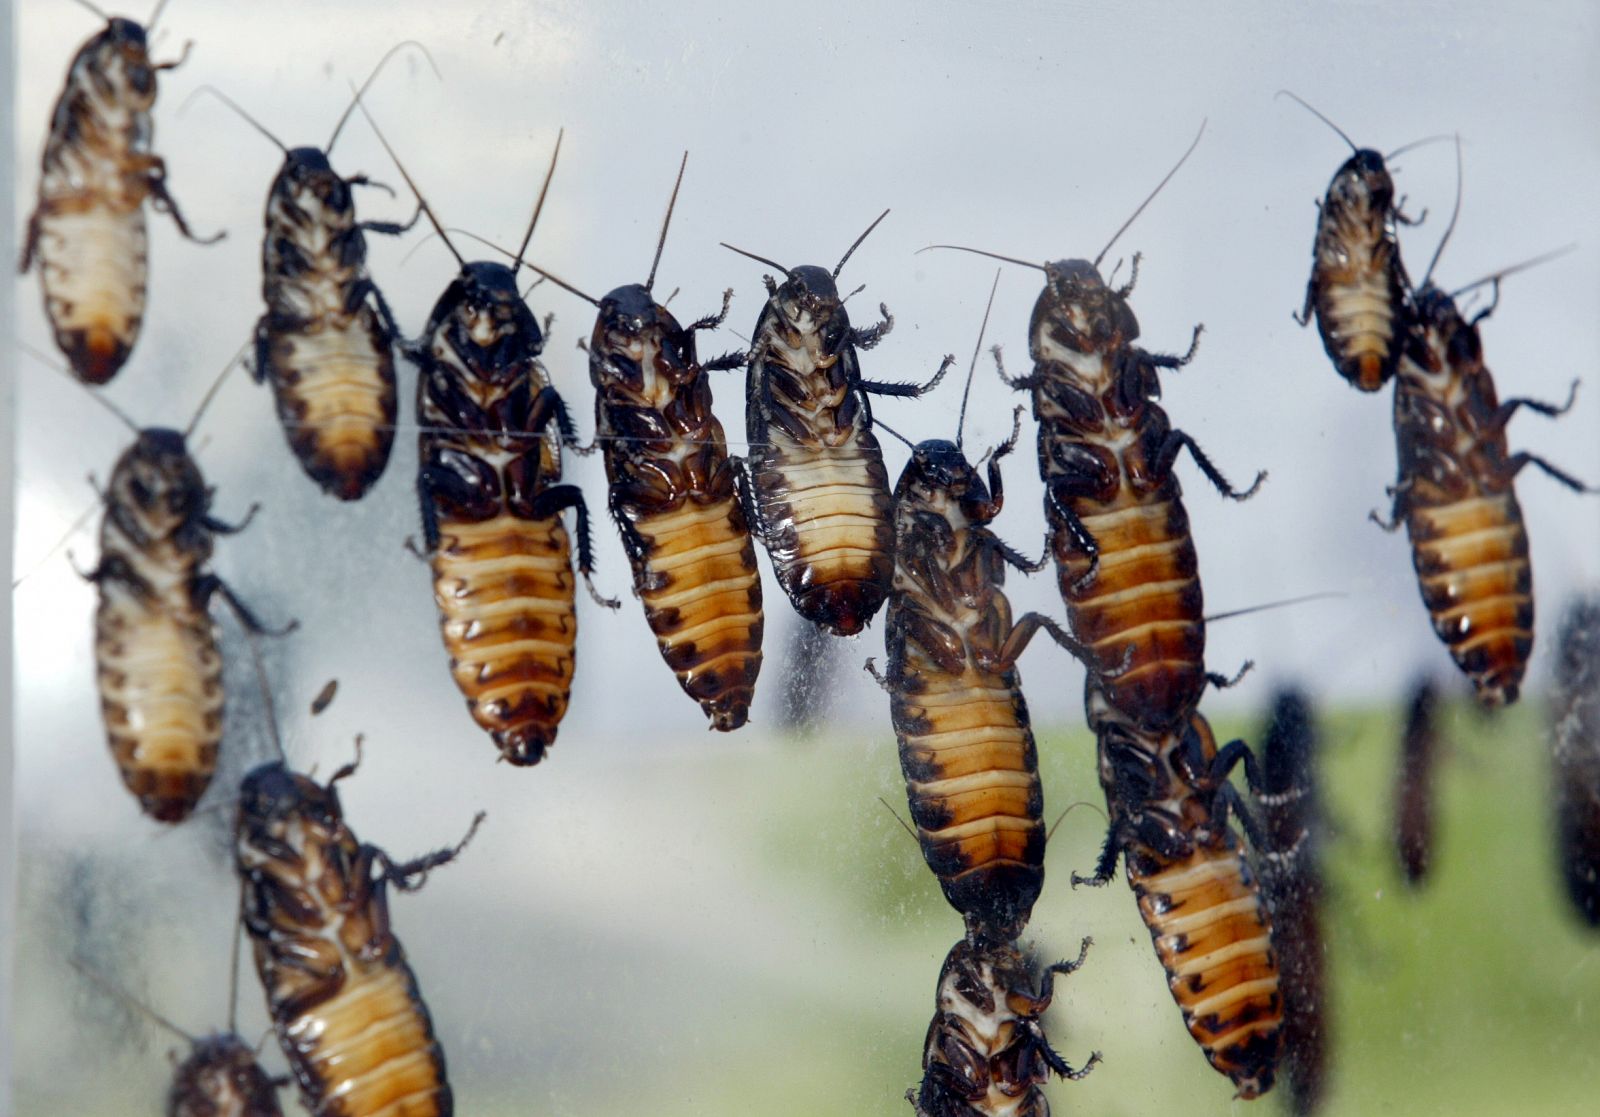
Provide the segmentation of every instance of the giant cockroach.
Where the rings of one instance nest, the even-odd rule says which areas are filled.
[[[1082,1079],[1101,1059],[1095,1051],[1080,1069],[1074,1069],[1050,1046],[1040,1021],[1053,1000],[1055,975],[1069,975],[1081,966],[1092,940],[1084,938],[1078,959],[1047,966],[1035,992],[1029,964],[1013,942],[975,942],[964,937],[948,953],[939,975],[936,1008],[924,1045],[923,1078],[919,1090],[907,1094],[919,1117],[1049,1117],[1049,1107],[1042,1089],[1051,1072],[1070,1080]]]
[[[852,245],[831,272],[815,265],[790,268],[725,244],[734,251],[780,270],[786,278],[782,285],[764,275],[769,298],[757,320],[748,357],[746,424],[749,447],[745,460],[752,526],[767,548],[780,584],[801,616],[840,636],[858,634],[882,606],[893,572],[893,528],[888,481],[879,444],[873,432],[869,394],[915,398],[935,388],[948,369],[948,362],[924,385],[864,380],[856,350],[873,348],[892,327],[893,318],[881,304],[882,322],[867,328],[853,328],[835,283],[845,262],[886,215],[887,209]]]
[[[1592,597],[1575,601],[1565,613],[1559,637],[1552,736],[1553,781],[1556,803],[1555,822],[1557,854],[1568,894],[1581,916],[1590,924],[1600,928],[1600,600]]]
[[[1373,149],[1360,148],[1328,118],[1292,92],[1281,90],[1332,128],[1352,148],[1353,155],[1337,169],[1320,204],[1311,272],[1303,308],[1294,318],[1304,327],[1314,314],[1323,345],[1339,374],[1365,393],[1378,391],[1395,374],[1408,326],[1408,283],[1396,235],[1396,224],[1415,224],[1421,220],[1408,218],[1397,203],[1387,161],[1417,144],[1410,144],[1386,156]]]
[[[1437,691],[1431,678],[1423,675],[1411,688],[1402,736],[1394,804],[1394,838],[1396,854],[1406,883],[1419,888],[1425,881],[1431,865],[1435,832],[1434,803],[1441,746],[1436,727]]]
[[[382,475],[393,443],[397,406],[393,346],[400,333],[384,298],[366,272],[366,232],[399,236],[413,225],[357,220],[352,187],[371,184],[364,173],[342,178],[328,162],[335,144],[356,103],[352,99],[324,147],[288,147],[229,98],[208,85],[201,88],[222,100],[284,153],[284,161],[268,190],[262,256],[262,288],[267,307],[255,330],[255,380],[270,382],[284,434],[303,469],[325,492],[342,500],[359,500]],[[381,59],[361,89],[364,93],[390,58],[406,45],[427,52],[421,44],[403,41]]]
[[[1149,353],[1134,344],[1140,328],[1127,299],[1137,275],[1138,257],[1128,286],[1108,287],[1098,270],[1100,260],[1194,151],[1194,144],[1095,259],[1036,264],[1006,256],[997,258],[1043,270],[1047,282],[1035,305],[1029,329],[1033,374],[1011,379],[1000,365],[1000,377],[1012,388],[1030,391],[1038,431],[1038,458],[1059,585],[1073,633],[1088,648],[1088,669],[1104,681],[1106,696],[1126,714],[1152,730],[1182,723],[1205,685],[1203,600],[1195,550],[1174,466],[1185,447],[1207,478],[1226,496],[1240,501],[1254,494],[1265,473],[1246,491],[1235,491],[1187,433],[1174,429],[1159,403],[1159,368],[1179,369],[1191,360],[1202,328],[1197,326],[1189,353],[1181,357]]]
[[[1086,684],[1086,715],[1098,744],[1099,773],[1112,823],[1093,878],[1073,877],[1074,883],[1108,883],[1120,858],[1189,1031],[1215,1069],[1232,1079],[1241,1098],[1255,1098],[1272,1086],[1279,1057],[1283,1007],[1270,913],[1229,821],[1230,811],[1252,830],[1255,824],[1227,776],[1242,759],[1253,791],[1262,785],[1247,745],[1238,740],[1219,749],[1208,723],[1195,709],[1181,725],[1158,733],[1145,729],[1115,707],[1091,673]]]
[[[1373,516],[1388,531],[1405,522],[1422,599],[1436,632],[1486,708],[1515,703],[1533,642],[1534,604],[1527,534],[1514,487],[1515,476],[1530,463],[1579,493],[1594,490],[1530,452],[1509,453],[1505,425],[1521,407],[1557,417],[1572,406],[1573,396],[1560,406],[1521,397],[1500,402],[1483,356],[1478,324],[1495,310],[1502,278],[1537,261],[1530,261],[1446,293],[1426,279],[1415,297],[1415,323],[1408,335],[1397,376],[1393,416],[1399,471],[1389,523]],[[1486,283],[1493,283],[1493,300],[1468,321],[1457,308],[1456,297]]]
[[[476,722],[490,733],[505,760],[520,766],[537,764],[551,745],[568,704],[575,664],[577,622],[571,544],[561,513],[571,508],[577,515],[578,570],[588,582],[594,563],[587,506],[577,485],[561,483],[560,442],[573,440],[574,426],[540,359],[545,335],[516,288],[516,269],[535,229],[559,153],[560,137],[515,264],[464,261],[397,157],[395,163],[462,269],[438,299],[420,338],[404,350],[419,369],[417,413],[420,425],[418,487],[424,542],[430,560],[443,639],[451,659],[451,672]],[[592,590],[596,602],[616,608]]]
[[[1323,827],[1316,774],[1321,744],[1308,696],[1296,688],[1287,688],[1277,693],[1263,738],[1260,791],[1256,796],[1264,839],[1259,854],[1261,885],[1272,914],[1272,944],[1278,956],[1283,1009],[1282,1060],[1293,1114],[1306,1117],[1319,1108],[1324,1092],[1330,1043],[1321,916],[1324,891],[1319,853]]]
[[[715,730],[731,731],[745,724],[762,658],[763,614],[761,588],[736,469],[728,454],[723,428],[713,413],[709,372],[741,367],[745,356],[738,352],[702,362],[696,355],[695,333],[718,326],[726,316],[732,291],[725,291],[722,312],[682,325],[651,293],[683,173],[681,164],[646,283],[619,286],[597,301],[540,268],[533,269],[596,306],[599,312],[588,347],[590,375],[596,391],[596,437],[602,449],[609,486],[609,504],[633,570],[633,584],[662,655],[686,693],[698,702]]]
[[[344,818],[335,784],[355,771],[355,762],[338,769],[325,787],[275,761],[254,769],[241,785],[236,844],[237,867],[243,883],[243,918],[280,1044],[299,1084],[305,1106],[316,1117],[449,1117],[454,1108],[443,1055],[414,975],[391,928],[387,902],[389,885],[409,892],[421,887],[429,871],[452,860],[472,837],[471,830],[459,846],[395,864],[381,849],[360,842]]]
[[[176,68],[184,59],[154,64],[147,51],[147,29],[130,19],[107,16],[85,0],[78,2],[108,22],[77,51],[56,104],[43,154],[37,206],[30,218],[19,269],[25,273],[38,258],[46,311],[58,346],[83,382],[103,385],[119,371],[137,341],[145,309],[148,281],[148,236],[143,203],[150,198],[157,210],[170,213],[183,236],[201,243],[214,243],[223,233],[204,239],[193,235],[167,188],[165,162],[151,151],[151,111],[157,96],[157,72]],[[160,0],[148,23],[151,31],[166,0]]]
[[[1004,543],[990,528],[1004,503],[1000,462],[1015,446],[1020,426],[1020,407],[1011,437],[988,455],[987,485],[963,454],[961,421],[956,441],[928,440],[916,445],[895,489],[895,566],[885,626],[887,673],[879,682],[888,691],[911,814],[925,860],[938,878],[947,900],[966,920],[970,935],[1005,942],[1020,935],[1043,885],[1045,833],[1036,748],[1016,666],[1018,658],[1041,628],[1076,655],[1083,651],[1053,620],[1035,612],[1014,621],[1003,587],[1007,564],[1028,573],[1041,568]]]

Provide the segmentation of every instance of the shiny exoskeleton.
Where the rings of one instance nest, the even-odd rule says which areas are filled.
[[[246,626],[259,631],[259,624],[208,566],[215,534],[240,530],[209,515],[211,494],[179,431],[150,427],[118,458],[105,493],[99,564],[88,576],[98,587],[95,652],[102,711],[112,752],[125,783],[148,815],[162,822],[179,822],[192,811],[215,772],[222,725],[224,694],[215,623],[207,610],[212,596],[220,591]]]
[[[460,847],[397,866],[379,849],[361,843],[343,818],[335,783],[354,768],[347,765],[324,787],[276,762],[252,770],[241,785],[236,854],[243,887],[244,920],[280,1044],[299,1084],[305,1106],[316,1117],[448,1117],[454,1110],[444,1057],[412,971],[389,922],[387,887],[418,888],[429,870],[453,858]]]
[[[1007,564],[1029,572],[1037,569],[988,528],[1004,506],[1000,460],[1015,446],[1016,432],[989,457],[987,486],[954,442],[930,439],[917,445],[895,489],[895,572],[887,610],[885,678],[912,818],[924,856],[952,906],[964,916],[972,935],[1005,942],[1019,935],[1040,892],[1044,876],[1045,826],[1036,750],[1016,663],[1041,627],[1074,653],[1081,651],[1054,622],[1035,612],[1014,621],[1003,587]]]
[[[1227,775],[1243,759],[1254,790],[1260,786],[1248,748],[1239,740],[1219,749],[1208,723],[1196,710],[1178,727],[1158,733],[1145,730],[1115,708],[1091,675],[1086,688],[1086,719],[1098,742],[1099,772],[1112,822],[1092,883],[1108,882],[1120,857],[1187,1027],[1213,1067],[1233,1080],[1240,1098],[1254,1098],[1272,1087],[1279,1057],[1283,1007],[1270,913],[1228,818],[1231,810],[1248,826],[1251,821]]]
[[[1055,975],[1069,975],[1081,965],[1091,941],[1085,938],[1078,960],[1047,966],[1036,990],[1028,962],[1013,942],[977,942],[963,938],[948,953],[940,972],[935,1013],[925,1041],[921,1088],[908,1095],[918,1117],[1048,1117],[1050,1110],[1042,1088],[1052,1072],[1073,1081],[1084,1077],[1101,1057],[1094,1052],[1081,1069],[1073,1069],[1049,1044],[1040,1021],[1053,1000]]]
[[[757,322],[748,359],[746,399],[747,457],[752,526],[767,548],[780,584],[801,616],[838,636],[855,635],[875,616],[889,591],[894,533],[888,480],[879,443],[873,431],[869,394],[916,397],[933,388],[945,369],[925,386],[864,380],[857,351],[874,347],[894,324],[885,306],[881,323],[868,328],[853,328],[835,282],[844,261],[831,272],[815,265],[784,269],[784,283],[764,277],[769,296]]]
[[[1574,602],[1565,613],[1561,628],[1556,669],[1556,700],[1553,707],[1552,748],[1557,853],[1567,892],[1579,914],[1592,926],[1600,927],[1600,599],[1591,597]]]
[[[1440,748],[1436,725],[1437,691],[1431,679],[1424,677],[1415,683],[1410,693],[1402,736],[1394,808],[1394,838],[1397,857],[1406,882],[1413,886],[1423,885],[1430,869],[1435,833],[1434,804]]]
[[[1262,750],[1261,787],[1256,797],[1264,840],[1258,854],[1262,888],[1272,914],[1272,942],[1278,956],[1283,1009],[1282,1062],[1293,1114],[1304,1117],[1316,1111],[1323,1097],[1330,1044],[1321,915],[1324,890],[1320,860],[1322,829],[1317,774],[1321,744],[1307,695],[1293,688],[1280,691],[1273,703]]]
[[[1563,484],[1582,492],[1586,486],[1529,452],[1509,453],[1505,429],[1509,418],[1523,406],[1547,415],[1560,415],[1566,408],[1521,398],[1500,402],[1483,356],[1477,324],[1494,309],[1493,303],[1469,321],[1461,316],[1452,295],[1428,283],[1416,296],[1416,323],[1407,340],[1396,383],[1393,418],[1399,467],[1390,527],[1405,522],[1422,597],[1436,632],[1486,708],[1504,706],[1516,701],[1534,637],[1534,603],[1527,537],[1513,479],[1525,465],[1535,464]]]
[[[81,381],[103,385],[120,370],[138,339],[145,310],[148,281],[148,236],[144,208],[147,199],[172,216],[182,234],[196,241],[167,189],[165,162],[151,151],[151,114],[157,95],[157,74],[182,62],[154,63],[148,55],[145,28],[130,19],[113,18],[76,53],[55,108],[43,155],[37,206],[30,219],[20,269],[25,273],[38,258],[46,310],[58,346]]]
[[[1174,465],[1184,448],[1219,491],[1235,500],[1250,497],[1266,474],[1259,474],[1249,491],[1235,492],[1187,433],[1174,429],[1160,404],[1159,368],[1181,368],[1193,357],[1153,354],[1136,345],[1140,327],[1126,299],[1132,287],[1110,288],[1090,261],[1068,260],[1044,265],[1046,284],[1034,307],[1030,327],[1031,374],[1005,383],[1030,392],[1038,431],[1038,460],[1059,585],[1074,635],[1087,647],[1089,670],[1103,681],[1106,698],[1144,728],[1161,729],[1183,721],[1205,686],[1203,600],[1194,545]]]
[[[282,1109],[278,1099],[278,1090],[283,1081],[268,1075],[259,1064],[254,1048],[234,1033],[221,1033],[195,1040],[190,1053],[175,1069],[166,1107],[166,1117],[281,1117]]]

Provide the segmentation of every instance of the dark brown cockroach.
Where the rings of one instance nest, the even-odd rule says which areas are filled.
[[[1013,379],[998,369],[1006,385],[1031,392],[1034,417],[1039,421],[1038,458],[1058,582],[1073,633],[1088,648],[1088,669],[1102,679],[1111,702],[1146,728],[1164,728],[1185,721],[1209,677],[1204,668],[1205,628],[1196,554],[1174,466],[1184,448],[1222,494],[1238,501],[1252,496],[1267,475],[1262,471],[1248,490],[1235,491],[1187,433],[1174,429],[1159,403],[1159,368],[1179,369],[1191,360],[1202,329],[1197,326],[1189,353],[1181,357],[1149,353],[1134,344],[1140,328],[1127,300],[1137,276],[1138,256],[1128,285],[1114,289],[1101,280],[1098,263],[1194,150],[1194,144],[1093,261],[1067,260],[1039,265],[1009,257],[998,258],[1044,270],[1047,282],[1034,307],[1029,331],[1033,374]]]
[[[398,236],[413,225],[357,220],[352,188],[371,184],[364,173],[343,178],[330,165],[331,152],[355,104],[345,110],[324,148],[308,146],[290,148],[226,96],[210,86],[201,88],[219,98],[281,150],[285,159],[267,193],[262,259],[262,289],[267,308],[256,327],[254,377],[272,386],[278,416],[291,449],[306,473],[328,494],[347,501],[360,499],[382,475],[392,448],[397,408],[393,346],[400,333],[384,298],[366,271],[366,232]],[[427,53],[420,43],[404,42],[391,49],[369,75],[363,93],[395,52],[410,45]]]
[[[1552,754],[1556,804],[1555,823],[1557,853],[1568,894],[1581,916],[1590,924],[1600,928],[1600,600],[1592,597],[1575,601],[1566,611],[1561,628],[1556,673],[1556,699],[1553,711]]]
[[[1351,147],[1353,155],[1336,171],[1320,204],[1312,267],[1303,309],[1294,317],[1301,326],[1308,324],[1314,312],[1325,350],[1340,375],[1363,392],[1375,392],[1385,385],[1396,372],[1409,322],[1407,296],[1410,289],[1398,246],[1396,225],[1418,223],[1401,212],[1386,161],[1415,144],[1385,156],[1375,150],[1357,147],[1346,133],[1296,95],[1283,89],[1278,95],[1292,98],[1327,124]]]
[[[1513,483],[1518,473],[1530,463],[1577,492],[1594,491],[1533,453],[1509,453],[1505,424],[1523,406],[1553,418],[1571,408],[1573,396],[1560,406],[1520,397],[1499,402],[1492,377],[1484,362],[1478,326],[1497,306],[1500,280],[1527,263],[1448,293],[1426,281],[1415,297],[1415,323],[1407,338],[1396,384],[1393,419],[1399,472],[1387,531],[1405,523],[1422,598],[1438,637],[1446,644],[1459,669],[1472,681],[1480,704],[1493,709],[1516,701],[1533,642],[1534,604],[1527,535]],[[1491,303],[1468,321],[1458,310],[1455,297],[1484,283],[1495,285]]]
[[[598,307],[599,313],[588,345],[590,376],[596,391],[596,424],[609,484],[609,504],[633,570],[633,584],[662,655],[686,693],[698,702],[715,730],[732,731],[745,724],[762,658],[763,617],[761,587],[736,469],[728,454],[723,428],[714,415],[709,372],[742,367],[744,354],[734,353],[703,362],[696,355],[695,333],[721,325],[733,292],[725,292],[721,312],[683,325],[650,294],[683,173],[681,165],[647,282],[617,287],[598,301],[538,268],[534,269]]]
[[[274,761],[252,770],[241,786],[237,833],[237,867],[242,880],[244,920],[279,1041],[299,1084],[305,1106],[316,1117],[449,1117],[454,1108],[443,1055],[412,970],[389,922],[387,888],[419,889],[429,871],[452,860],[472,837],[471,831],[460,845],[398,865],[381,850],[360,842],[343,817],[335,783],[354,772],[355,763],[341,767],[324,787]]]
[[[1293,1114],[1305,1117],[1319,1109],[1324,1091],[1330,1044],[1321,912],[1324,892],[1320,860],[1322,830],[1317,777],[1320,742],[1307,695],[1288,687],[1277,694],[1264,736],[1261,767],[1262,783],[1256,797],[1264,840],[1257,853],[1262,887],[1272,914],[1272,944],[1278,956],[1283,1009],[1282,1062]]]
[[[1228,819],[1232,811],[1256,838],[1258,831],[1227,775],[1243,759],[1252,790],[1261,790],[1254,759],[1241,740],[1219,749],[1207,721],[1195,709],[1181,726],[1156,733],[1145,729],[1115,707],[1091,673],[1086,686],[1086,719],[1098,742],[1099,772],[1112,822],[1094,877],[1073,876],[1074,883],[1108,883],[1120,856],[1174,996],[1190,1032],[1214,1068],[1234,1081],[1240,1098],[1255,1098],[1273,1086],[1280,1050],[1283,1003],[1270,912]]]
[[[105,28],[85,42],[74,58],[55,106],[43,156],[37,205],[29,222],[20,270],[25,273],[38,258],[46,312],[59,348],[83,383],[104,384],[119,371],[137,341],[145,309],[148,281],[148,236],[143,203],[150,198],[157,210],[170,213],[183,236],[201,243],[213,243],[224,234],[202,239],[192,233],[167,188],[165,162],[151,151],[152,125],[150,116],[157,94],[157,73],[180,65],[184,59],[156,64],[148,57],[146,28],[129,19],[109,17],[82,0],[84,6],[107,20]],[[149,22],[152,30],[161,8],[159,3]]]
[[[571,508],[577,515],[578,570],[588,582],[593,565],[589,512],[578,486],[561,483],[561,443],[575,437],[571,420],[540,359],[545,337],[516,286],[516,272],[536,225],[559,153],[559,141],[515,264],[464,261],[418,191],[417,198],[462,269],[438,299],[420,338],[404,350],[419,369],[417,412],[420,426],[418,487],[424,543],[433,570],[435,598],[453,676],[475,721],[490,734],[504,759],[517,766],[537,765],[552,744],[568,705],[575,665],[577,622],[570,539],[561,514]],[[407,185],[417,188],[396,158]],[[594,592],[602,605],[617,607]]]
[[[1394,837],[1396,854],[1406,883],[1414,887],[1424,884],[1431,865],[1435,833],[1434,804],[1441,745],[1436,728],[1437,691],[1432,680],[1424,675],[1410,690],[1401,744],[1394,807]]]
[[[1049,1107],[1042,1088],[1052,1072],[1071,1081],[1083,1078],[1101,1059],[1095,1051],[1080,1069],[1073,1069],[1049,1044],[1040,1021],[1053,1000],[1055,975],[1069,975],[1082,965],[1092,940],[1084,938],[1078,959],[1046,966],[1036,993],[1028,962],[1013,942],[975,942],[965,937],[950,950],[940,971],[935,1012],[925,1040],[921,1088],[907,1095],[919,1117],[1049,1117]]]
[[[869,394],[915,398],[935,388],[949,367],[946,362],[925,385],[877,382],[862,378],[857,350],[873,348],[892,327],[893,318],[881,304],[882,322],[867,328],[853,328],[835,283],[845,261],[886,215],[887,210],[854,243],[831,273],[818,265],[789,268],[725,244],[734,251],[779,269],[786,277],[781,287],[771,276],[763,277],[769,296],[756,325],[748,358],[746,422],[749,447],[743,466],[751,499],[750,522],[769,552],[778,580],[800,616],[840,636],[858,634],[878,611],[890,589],[894,532],[888,481],[879,444],[873,432]]]

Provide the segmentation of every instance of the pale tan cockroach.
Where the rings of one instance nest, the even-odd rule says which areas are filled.
[[[456,858],[484,818],[480,812],[461,844],[399,865],[376,847],[361,843],[344,819],[335,784],[355,772],[356,761],[340,768],[324,786],[276,761],[255,768],[241,785],[236,844],[237,868],[243,883],[244,922],[280,1044],[299,1084],[305,1106],[316,1117],[451,1117],[453,1102],[443,1054],[413,972],[389,921],[387,887],[410,891],[421,887],[429,871]]]
[[[77,51],[56,104],[43,155],[37,205],[30,219],[19,269],[25,273],[38,258],[47,315],[59,348],[83,383],[104,384],[119,371],[138,339],[146,304],[148,281],[148,241],[144,202],[171,214],[182,235],[199,243],[215,243],[224,233],[205,239],[193,235],[167,188],[165,161],[151,151],[152,125],[150,116],[157,94],[157,72],[176,68],[185,58],[157,65],[148,56],[146,28],[129,19],[108,16],[85,0],[77,1],[108,22]],[[160,0],[148,23],[152,31],[165,0]]]

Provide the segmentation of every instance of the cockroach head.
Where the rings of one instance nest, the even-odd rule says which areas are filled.
[[[263,830],[269,835],[281,838],[283,829],[296,820],[303,818],[330,824],[342,817],[338,797],[334,785],[323,786],[306,776],[293,772],[282,762],[274,761],[259,766],[250,772],[241,783],[239,797],[239,821],[241,832]]]
[[[990,504],[990,494],[984,481],[955,442],[944,439],[928,439],[917,444],[897,487],[897,500],[907,498],[936,507],[957,504],[968,520],[985,523],[990,517],[983,512]]]
[[[145,28],[135,21],[115,16],[83,49],[82,54],[93,56],[92,66],[100,81],[110,85],[112,98],[130,107],[146,110],[153,106],[156,95],[156,71],[149,57]]]
[[[509,265],[493,261],[474,261],[466,264],[441,296],[433,311],[432,320],[450,326],[463,339],[480,348],[487,349],[513,338],[517,340],[519,351],[530,350],[535,355],[543,349],[543,336],[536,319],[523,300],[516,282],[516,274]]]
[[[279,183],[296,195],[310,194],[321,206],[342,212],[352,210],[352,201],[350,189],[346,181],[333,170],[325,152],[317,147],[304,146],[290,149],[286,152],[284,164],[279,173]]]
[[[656,303],[649,288],[640,284],[629,284],[612,289],[600,300],[597,327],[610,341],[624,344],[639,339],[646,333],[665,327],[676,333],[678,328],[676,321],[665,308]]]
[[[1375,211],[1386,212],[1390,209],[1394,196],[1394,185],[1383,155],[1374,149],[1358,149],[1338,170],[1331,181],[1328,190],[1328,201],[1333,204],[1348,207],[1369,207]]]
[[[826,353],[836,353],[848,340],[850,328],[847,314],[843,309],[834,276],[826,269],[811,264],[792,269],[774,297],[779,308],[792,326],[819,330],[823,336],[823,346]]]
[[[1463,317],[1452,294],[1429,281],[1415,294],[1413,314],[1418,327],[1436,336],[1451,364],[1474,363],[1482,360],[1481,339],[1477,329]]]
[[[237,1099],[253,1099],[275,1091],[277,1084],[261,1067],[252,1046],[234,1033],[217,1033],[195,1041],[190,1053],[174,1072],[171,1103],[167,1112],[180,1115],[204,1112],[225,1112],[238,1103]],[[215,1108],[207,1110],[201,1108],[206,1104]]]
[[[155,533],[162,533],[205,511],[210,500],[203,478],[180,432],[164,428],[146,428],[117,462],[109,483],[109,500],[131,510]]]
[[[1064,322],[1095,351],[1120,342],[1131,342],[1139,337],[1139,324],[1123,292],[1107,286],[1095,264],[1085,259],[1068,259],[1045,264],[1046,284],[1035,306],[1033,318],[1034,332],[1055,322]]]

